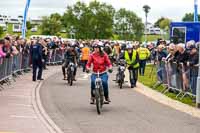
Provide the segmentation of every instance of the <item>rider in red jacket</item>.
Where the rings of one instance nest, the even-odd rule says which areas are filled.
[[[93,74],[91,76],[91,104],[94,104],[94,101],[95,97],[93,93],[93,91],[95,88],[95,81],[98,71],[100,74],[100,78],[102,79],[102,83],[104,91],[105,100],[108,104],[110,101],[109,97],[108,84],[108,79],[107,68],[109,72],[112,72],[112,65],[109,59],[107,54],[106,53],[102,51],[101,46],[99,44],[95,44],[94,48],[94,52],[90,55],[88,62],[86,66],[87,72],[89,72],[89,70],[92,64],[93,64]]]

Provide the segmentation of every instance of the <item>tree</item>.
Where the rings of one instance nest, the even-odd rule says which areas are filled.
[[[42,34],[47,35],[54,35],[58,34],[61,30],[62,27],[61,23],[62,25],[61,20],[61,16],[59,14],[55,13],[56,14],[51,14],[51,16],[49,17],[46,16],[44,17],[43,18],[41,26]]]
[[[187,22],[193,22],[194,20],[194,13],[186,13],[182,19],[182,21]],[[198,19],[200,20],[200,15],[198,15]]]
[[[162,17],[158,19],[154,24],[155,27],[160,27],[160,22],[166,18]]]
[[[170,26],[171,20],[167,18],[164,18],[161,22],[160,20],[159,27],[162,29],[168,31]]]
[[[71,34],[75,34],[77,39],[90,39],[99,38],[104,39],[112,37],[112,29],[114,12],[115,12],[114,8],[110,5],[104,4],[106,3],[102,3],[95,1],[91,1],[88,6],[86,4],[82,2],[78,2],[74,5],[72,6],[68,6],[67,9],[62,18],[62,22],[63,24],[66,28],[68,33]]]
[[[127,40],[140,40],[143,34],[144,28],[144,26],[141,19],[133,12],[131,11],[127,11],[127,10],[123,8],[121,9],[120,10],[116,12],[115,17],[115,24],[114,28],[115,34],[117,34],[118,35],[120,39]]]
[[[26,24],[27,29],[29,30],[34,26],[29,22],[31,21],[27,21]]]
[[[2,36],[4,31],[3,32],[3,27],[0,26],[0,38]]]

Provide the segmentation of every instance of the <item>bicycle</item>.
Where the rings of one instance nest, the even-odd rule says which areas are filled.
[[[72,86],[73,84],[74,77],[75,65],[73,62],[70,62],[67,69],[67,80],[69,85]]]

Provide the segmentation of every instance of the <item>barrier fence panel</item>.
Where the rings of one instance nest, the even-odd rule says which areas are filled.
[[[194,96],[196,96],[197,81],[198,73],[198,65],[194,66],[189,66],[186,64],[181,63],[177,64],[176,62],[166,62],[162,61],[157,63],[157,77],[158,83],[160,83],[165,86],[166,86],[167,89],[165,89],[164,93],[168,92],[170,90],[174,90],[177,92],[179,92],[177,96],[177,97],[181,96],[181,99],[187,95]]]
[[[11,56],[8,58],[0,58],[0,81],[2,81],[9,78],[10,76],[18,74],[20,72],[22,72],[30,69],[30,63],[31,59],[29,55],[30,54],[25,54],[19,53],[19,54]],[[47,60],[47,64],[61,64],[63,59],[64,59],[64,50],[63,52],[60,48],[59,50],[50,50]]]
[[[60,49],[56,50],[58,49],[54,50],[50,50],[48,56],[47,60],[47,64],[57,64],[62,63],[62,61],[64,58],[64,52]]]

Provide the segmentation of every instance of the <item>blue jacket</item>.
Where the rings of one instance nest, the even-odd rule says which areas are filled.
[[[30,51],[30,55],[31,53],[32,60],[42,60],[43,56],[42,58],[42,48],[41,44],[37,43],[37,44],[31,46]]]

